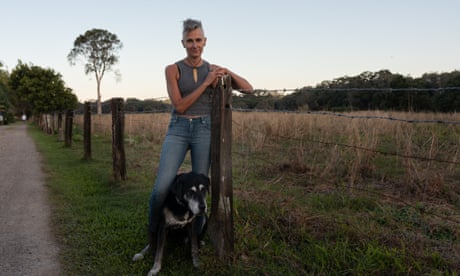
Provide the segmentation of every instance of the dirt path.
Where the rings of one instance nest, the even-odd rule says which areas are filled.
[[[41,168],[41,160],[32,139],[28,137],[25,124],[0,125],[0,275],[60,275],[60,267],[57,260],[58,248],[51,233],[50,224],[50,208],[47,201],[47,189],[44,183],[44,174]]]

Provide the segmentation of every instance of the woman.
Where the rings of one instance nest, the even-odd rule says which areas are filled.
[[[183,33],[182,44],[186,51],[186,57],[166,67],[165,71],[166,75],[167,90],[173,107],[169,127],[163,144],[157,176],[149,202],[149,232],[154,234],[157,230],[161,208],[171,185],[189,149],[190,151],[193,172],[201,174],[208,175],[210,164],[210,153],[211,99],[212,87],[215,87],[219,78],[226,74],[230,75],[232,82],[232,88],[249,93],[253,91],[251,84],[245,79],[226,68],[211,64],[201,58],[206,43],[206,39],[200,20],[187,19],[183,23]]]

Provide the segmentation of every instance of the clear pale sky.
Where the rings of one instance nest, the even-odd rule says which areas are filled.
[[[14,1],[0,0],[1,25],[0,46],[0,60],[10,72],[16,66],[18,61],[52,69],[61,74],[67,86],[71,88],[81,101],[96,99],[96,82],[93,76],[84,74],[83,64],[69,65],[67,58],[75,39],[89,29],[98,28],[105,29],[117,35],[125,46],[120,52],[120,62],[114,67],[121,72],[121,81],[117,82],[113,73],[107,73],[102,80],[102,100],[116,97],[146,99],[151,98],[167,97],[164,75],[164,66],[185,57],[185,51],[180,43],[183,19],[192,18],[201,20],[208,39],[203,58],[211,62],[228,68],[247,78],[256,89],[292,89],[315,85],[324,80],[331,80],[344,76],[354,76],[366,71],[376,71],[384,69],[407,76],[420,77],[423,73],[460,71],[460,0],[303,0],[265,1],[245,0],[222,1],[134,0],[81,0],[77,1],[55,0],[22,0]]]

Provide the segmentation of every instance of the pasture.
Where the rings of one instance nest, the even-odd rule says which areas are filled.
[[[355,274],[438,274],[455,275],[460,269],[460,125],[451,122],[460,122],[459,114],[377,112],[348,113],[344,116],[336,114],[260,113],[233,112],[233,143],[232,150],[236,245],[234,257],[226,263],[215,260],[211,243],[207,243],[201,250],[203,268],[192,270],[189,254],[167,247],[162,275],[194,274],[199,275],[298,275],[313,274],[332,275]],[[111,115],[92,116],[93,143],[93,161],[82,161],[82,116],[75,116],[74,144],[71,149],[63,149],[54,138],[33,132],[46,163],[55,211],[56,232],[63,247],[63,261],[68,274],[129,275],[146,274],[153,262],[150,258],[135,264],[130,262],[131,256],[145,244],[148,200],[156,172],[162,142],[168,124],[169,114],[127,114],[125,120],[125,144],[128,180],[115,184],[111,179]],[[182,170],[188,172],[191,163],[187,160]],[[175,263],[177,259],[187,264],[185,268]]]

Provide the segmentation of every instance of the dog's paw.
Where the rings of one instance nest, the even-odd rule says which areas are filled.
[[[199,259],[197,258],[193,258],[193,265],[196,269],[197,268],[201,266],[201,263]]]
[[[135,262],[143,259],[144,257],[144,255],[140,253],[136,253],[138,254],[135,254],[132,260],[134,261],[132,262]]]
[[[161,265],[154,264],[154,265],[150,271],[149,271],[147,275],[150,276],[156,275],[160,272],[161,268]]]

